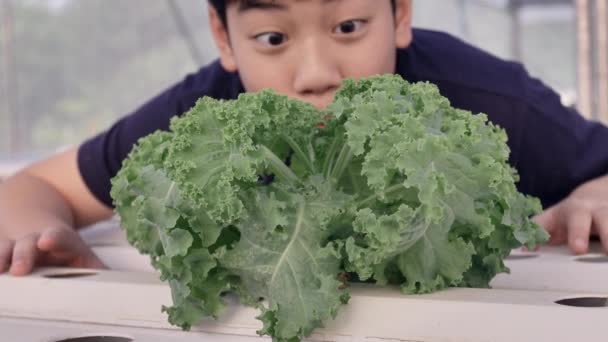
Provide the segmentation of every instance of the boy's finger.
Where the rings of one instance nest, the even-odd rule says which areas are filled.
[[[544,211],[540,214],[533,217],[532,220],[539,225],[549,232],[555,230],[557,221],[555,217],[558,211],[556,207],[551,207]]]
[[[593,218],[591,213],[589,210],[581,208],[572,208],[570,211],[569,209],[565,218],[567,226],[568,238],[568,243],[572,251],[576,254],[583,254],[587,253],[589,240]]]
[[[608,208],[601,208],[593,212],[593,225],[598,235],[599,236],[605,252],[608,254]]]
[[[12,255],[12,262],[10,270],[10,273],[15,276],[20,276],[25,275],[31,272],[35,265],[38,252],[36,244],[39,235],[35,234],[23,238],[16,241],[14,247]]]
[[[0,240],[0,274],[4,273],[7,270],[11,260],[14,243],[12,240],[11,240],[4,239]]]
[[[532,218],[533,221],[539,225],[550,234],[550,239],[548,243],[552,245],[564,243],[566,240],[565,232],[565,228],[562,222],[559,218],[560,214],[560,209],[559,205],[557,205],[547,209],[542,213]]]
[[[50,256],[54,258],[54,262],[60,264],[68,264],[74,261],[79,261],[71,265],[75,267],[96,268],[102,269],[107,268],[97,256],[92,251],[80,237],[78,233],[70,228],[64,227],[47,229],[40,237],[37,244],[41,251],[49,252]]]
[[[78,235],[74,231],[70,231],[69,228],[51,228],[44,231],[40,236],[37,242],[37,246],[40,250],[48,252],[52,251],[55,252],[75,252],[81,248],[82,242],[78,239]]]
[[[87,257],[82,267],[100,269],[108,269],[108,268],[90,249],[87,253]]]

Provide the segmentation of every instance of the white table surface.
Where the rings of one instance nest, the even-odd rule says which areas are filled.
[[[608,307],[584,308],[559,305],[554,302],[560,299],[590,296],[608,298],[608,258],[602,254],[599,244],[595,244],[591,254],[582,257],[572,256],[566,247],[546,247],[535,253],[516,251],[506,262],[512,273],[499,275],[492,283],[493,289],[452,289],[424,296],[404,296],[395,289],[353,285],[351,302],[341,309],[336,320],[328,323],[326,328],[317,330],[310,341],[362,341],[368,342],[415,341],[507,342],[535,341],[570,342],[574,341],[607,342]],[[261,328],[255,310],[234,304],[230,306],[229,313],[219,321],[203,323],[187,333],[169,325],[160,310],[161,304],[170,304],[169,288],[159,281],[147,258],[128,245],[123,233],[114,221],[83,230],[81,234],[94,250],[111,269],[90,277],[57,280],[44,278],[45,274],[80,270],[58,269],[42,269],[32,276],[20,279],[0,275],[0,342],[9,341],[19,342],[34,341],[54,342],[62,339],[86,336],[120,336],[137,341],[263,341],[268,339],[255,337],[255,330]],[[118,340],[90,339],[82,342],[124,342]]]

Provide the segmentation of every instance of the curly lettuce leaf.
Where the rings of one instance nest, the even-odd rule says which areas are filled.
[[[357,272],[364,279],[372,277],[382,283],[387,282],[387,275],[399,279],[405,292],[429,292],[449,286],[467,285],[486,286],[496,273],[507,271],[502,261],[512,248],[524,244],[531,246],[546,239],[546,235],[527,218],[541,210],[538,200],[520,194],[515,187],[516,173],[507,163],[509,151],[505,132],[487,121],[487,117],[452,108],[448,100],[440,95],[436,86],[428,83],[410,84],[394,75],[345,82],[329,109],[345,127],[349,144],[355,155],[364,157],[362,172],[374,194],[360,202],[354,229],[360,235],[351,237],[346,242],[350,270]]]
[[[185,116],[172,120],[170,132],[157,132],[139,141],[112,182],[112,197],[130,243],[151,257],[151,262],[171,288],[174,306],[163,308],[172,323],[186,329],[208,317],[218,317],[224,309],[222,294],[231,290],[239,294],[243,303],[260,308],[263,327],[258,333],[272,336],[275,341],[298,341],[333,317],[349,297],[342,275],[353,271],[358,279],[400,285],[405,293],[425,293],[451,286],[486,287],[497,273],[508,271],[502,261],[514,247],[525,245],[531,248],[547,239],[547,234],[528,218],[541,210],[539,201],[516,191],[517,172],[509,166],[506,132],[487,121],[487,117],[453,108],[434,85],[426,83],[410,84],[395,75],[345,81],[331,105],[322,113],[310,105],[268,91],[242,95],[234,102],[202,98]]]
[[[240,277],[240,293],[245,294],[246,300],[253,303],[262,298],[268,303],[266,307],[259,303],[264,313],[260,316],[265,324],[261,332],[270,334],[279,341],[287,341],[296,337],[300,339],[310,334],[315,328],[336,315],[337,311],[343,300],[344,290],[339,290],[341,282],[337,280],[341,261],[340,251],[334,244],[327,244],[327,239],[331,233],[330,220],[339,214],[348,197],[336,191],[328,191],[327,184],[314,184],[306,193],[296,193],[272,186],[247,193],[247,216],[236,225],[241,232],[240,240],[233,249],[225,251],[220,259],[221,265]]]

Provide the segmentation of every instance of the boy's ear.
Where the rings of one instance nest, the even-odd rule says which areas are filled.
[[[395,43],[398,48],[405,48],[409,46],[412,40],[413,35],[412,30],[412,0],[395,0]]]
[[[219,52],[220,63],[226,71],[231,72],[237,71],[236,63],[231,45],[227,28],[224,24],[213,6],[208,6],[208,13],[210,26],[212,35]]]

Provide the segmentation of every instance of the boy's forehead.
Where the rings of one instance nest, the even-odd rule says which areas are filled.
[[[238,0],[236,1],[231,1],[228,3],[238,3],[239,12],[243,12],[252,9],[287,9],[291,4],[296,3],[317,2],[323,4],[329,4],[341,2],[344,0]]]

